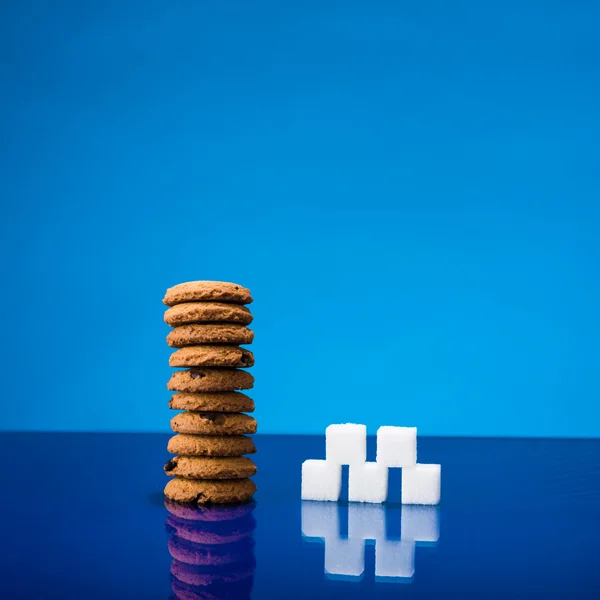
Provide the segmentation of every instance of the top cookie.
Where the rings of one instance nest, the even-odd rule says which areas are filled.
[[[209,301],[240,304],[248,304],[253,301],[249,289],[234,283],[213,281],[194,281],[176,285],[168,289],[163,300],[163,303],[170,306],[186,302],[211,302]]]

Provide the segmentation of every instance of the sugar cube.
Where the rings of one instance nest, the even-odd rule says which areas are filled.
[[[403,468],[402,473],[402,504],[434,505],[438,504],[440,500],[441,480],[441,466],[438,464],[418,464],[414,467],[410,468]]]
[[[433,543],[438,541],[439,537],[439,529],[438,508],[434,506],[407,505],[402,507],[401,518],[401,539],[407,541],[426,542]]]
[[[374,462],[352,463],[349,468],[349,477],[348,498],[350,502],[364,502],[381,503],[386,500],[388,491],[388,469],[385,465]]]
[[[417,455],[417,431],[416,427],[381,426],[377,432],[377,462],[384,464],[390,467],[409,467],[416,465]]]
[[[348,465],[356,463],[362,463],[366,461],[366,426],[359,424],[331,424],[326,429],[326,460],[342,465]]]
[[[338,501],[341,491],[341,466],[333,462],[325,460],[320,460],[310,459],[303,462],[302,467],[301,498],[307,500]]]

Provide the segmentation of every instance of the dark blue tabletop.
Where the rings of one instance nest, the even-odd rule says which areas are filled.
[[[303,459],[324,457],[323,436],[256,436],[259,491],[255,503],[241,510],[169,514],[162,495],[167,435],[119,434],[7,434],[0,435],[5,475],[1,498],[2,526],[0,597],[5,598],[189,598],[323,598],[462,597],[495,598],[526,597],[599,598],[600,588],[598,537],[600,530],[600,441],[419,438],[419,461],[442,463],[442,501],[439,507],[420,511],[400,506],[400,473],[390,476],[390,503],[380,506],[301,502],[300,497],[300,466]],[[367,532],[379,529],[378,539],[359,543],[348,532],[355,526]]]

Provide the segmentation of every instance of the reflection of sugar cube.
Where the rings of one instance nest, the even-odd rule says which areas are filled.
[[[332,539],[339,537],[339,528],[338,505],[330,502],[307,502],[302,502],[301,511],[302,534],[307,537],[315,538]]]
[[[403,468],[402,473],[402,504],[411,504],[434,505],[439,503],[440,499],[441,475],[441,466],[438,464],[418,464],[414,467],[410,468]]]
[[[340,465],[347,465],[355,463],[362,463],[366,461],[366,426],[358,424],[334,424],[326,427],[326,459]]]
[[[326,540],[325,549],[325,571],[330,574],[352,576],[360,576],[364,570],[364,541],[349,539],[343,540],[338,538]]]
[[[390,467],[410,467],[415,465],[417,458],[417,431],[416,427],[381,426],[377,432],[377,462],[384,464]]]
[[[359,504],[355,503],[348,506],[348,536],[350,539],[367,540],[386,539],[386,515],[384,507],[379,504]]]
[[[413,576],[414,572],[414,566],[415,544],[411,541],[392,541],[378,540],[375,549],[375,575],[381,577],[388,577],[409,578]]]
[[[338,501],[341,491],[341,466],[332,461],[309,459],[302,464],[302,473],[301,496],[302,500],[313,500],[334,501]]]
[[[386,500],[388,491],[388,467],[382,464],[371,462],[351,464],[349,468],[349,479],[348,498],[350,502],[364,502],[381,503]]]
[[[437,542],[439,538],[438,508],[433,506],[427,506],[407,505],[402,507],[401,520],[401,538],[404,541],[431,542]]]

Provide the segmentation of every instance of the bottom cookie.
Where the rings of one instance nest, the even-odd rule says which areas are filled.
[[[255,483],[249,479],[225,480],[193,480],[176,477],[167,483],[164,492],[167,498],[181,503],[194,503],[199,505],[208,504],[239,504],[250,501],[257,488]]]

